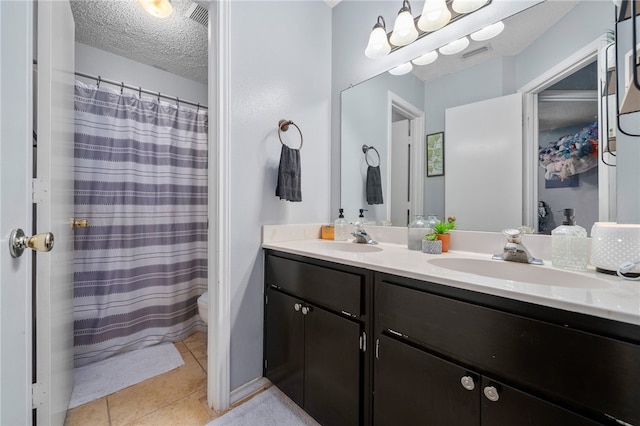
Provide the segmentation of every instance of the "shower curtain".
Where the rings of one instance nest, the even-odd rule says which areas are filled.
[[[75,229],[74,327],[75,365],[80,366],[123,352],[167,341],[179,341],[195,331],[203,331],[207,328],[197,314],[197,297],[207,289],[207,113],[128,93],[76,83],[75,91],[75,219],[88,219],[89,227]]]

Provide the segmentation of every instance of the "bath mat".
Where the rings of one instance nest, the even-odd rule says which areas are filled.
[[[164,343],[153,346],[125,353],[97,362],[74,369],[74,386],[69,407],[71,409],[100,398],[179,367],[184,364],[183,358],[172,343]]]
[[[231,410],[220,417],[210,422],[207,426],[253,426],[257,425],[266,426],[319,426],[319,424],[292,401],[287,396],[274,386],[257,395],[250,400]]]

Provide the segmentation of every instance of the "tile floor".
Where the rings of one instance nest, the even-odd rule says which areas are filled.
[[[183,366],[92,402],[80,406],[69,411],[64,426],[120,426],[129,425],[142,426],[146,425],[163,426],[202,426],[220,415],[208,407],[206,398],[207,370],[207,335],[199,332],[190,336],[183,341],[175,344],[185,363]]]

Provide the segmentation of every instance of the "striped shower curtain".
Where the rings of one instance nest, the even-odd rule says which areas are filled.
[[[207,289],[207,113],[132,94],[86,85],[77,81],[75,88],[75,219],[88,219],[89,227],[75,230],[74,326],[75,365],[80,366],[123,352],[167,341],[179,341],[195,331],[205,331],[205,325],[197,314],[197,297]]]

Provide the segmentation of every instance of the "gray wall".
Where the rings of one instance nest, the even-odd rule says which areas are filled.
[[[230,121],[230,205],[231,319],[231,390],[262,375],[263,309],[263,255],[261,247],[261,225],[266,224],[307,223],[327,222],[329,218],[330,183],[330,123],[331,45],[327,42],[331,37],[331,10],[323,1],[300,2],[230,1],[230,65],[229,103]],[[276,130],[279,119],[292,119],[303,131],[304,145],[301,151],[302,173],[302,202],[296,203],[282,201],[274,195],[281,147]],[[295,127],[283,135],[295,148],[299,142]]]

